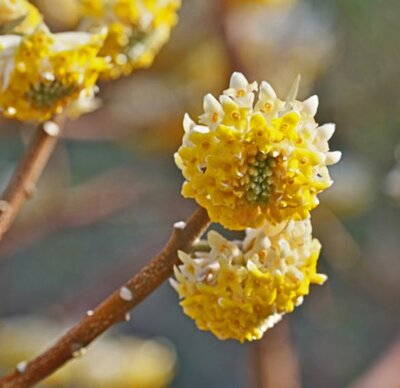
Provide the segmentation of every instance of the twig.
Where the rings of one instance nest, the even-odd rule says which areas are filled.
[[[399,367],[400,363],[400,338],[399,336],[379,358],[374,362],[370,368],[353,383],[349,385],[349,388],[366,388],[389,387],[399,387],[400,375]]]
[[[64,118],[58,117],[53,121],[49,121],[39,125],[28,145],[15,171],[13,176],[0,201],[0,241],[10,228],[12,224],[25,202],[35,191],[36,185],[50,157],[59,137],[60,131],[64,122]]]
[[[219,0],[216,9],[216,14],[217,24],[220,30],[220,35],[224,44],[225,48],[232,70],[233,71],[240,71],[248,76],[249,72],[242,60],[241,55],[238,49],[238,44],[234,40],[231,35],[229,23],[229,8],[228,4],[226,0]]]
[[[291,388],[299,388],[301,384],[299,361],[290,337],[290,328],[287,320],[283,320],[266,334],[264,338],[252,345],[251,369],[254,388],[266,388],[270,387]]]
[[[21,388],[30,387],[42,380],[60,367],[69,360],[82,354],[82,350],[95,339],[115,323],[125,320],[128,312],[154,290],[172,274],[173,267],[177,262],[177,250],[189,250],[193,242],[199,238],[210,223],[206,210],[198,208],[188,220],[186,224],[182,223],[176,224],[170,239],[158,255],[137,274],[100,304],[94,311],[89,311],[86,316],[49,349],[33,360],[27,363],[23,370],[16,371],[0,379],[0,388]]]

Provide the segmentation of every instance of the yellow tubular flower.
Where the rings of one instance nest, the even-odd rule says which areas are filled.
[[[265,224],[260,228],[247,230],[245,239],[242,244],[236,241],[230,242],[214,231],[208,232],[208,244],[211,249],[209,253],[197,252],[191,255],[182,252],[178,253],[182,264],[175,268],[175,278],[170,281],[182,300],[181,304],[185,313],[194,320],[199,329],[210,331],[220,339],[235,339],[241,342],[260,339],[265,331],[278,323],[284,314],[292,312],[294,308],[302,303],[304,296],[308,294],[310,284],[323,284],[327,276],[316,273],[316,267],[321,245],[317,240],[312,238],[311,221],[307,219],[302,221],[291,221],[277,225]]]
[[[42,18],[39,12],[36,7],[31,4],[26,0],[0,0],[0,28],[5,26],[10,23],[20,18],[25,17],[25,19],[13,29],[14,32],[21,33],[32,33],[37,26],[42,22]]]
[[[336,163],[340,158],[340,152],[329,152],[328,140],[333,134],[335,128],[333,124],[327,124],[319,127],[314,119],[318,104],[317,96],[311,97],[305,101],[283,101],[278,98],[270,85],[265,81],[261,83],[258,99],[254,105],[254,93],[257,89],[256,82],[249,84],[241,73],[233,73],[230,86],[220,97],[219,101],[209,94],[204,97],[204,114],[199,117],[200,124],[196,124],[186,115],[184,121],[185,133],[182,144],[175,156],[176,165],[181,169],[186,180],[182,189],[183,196],[195,199],[202,207],[206,208],[212,221],[221,223],[226,228],[240,230],[250,227],[255,228],[260,226],[266,221],[277,223],[290,219],[299,220],[307,218],[310,212],[318,203],[317,194],[332,185],[327,166]]]
[[[177,22],[177,11],[180,7],[180,0],[82,0],[82,13],[83,17],[82,26],[85,30],[95,30],[104,26],[108,26],[108,34],[100,54],[110,58],[112,66],[100,76],[107,79],[117,78],[123,75],[129,75],[133,70],[150,66],[156,55],[169,38],[171,30]]]
[[[23,38],[12,35],[0,36],[0,109],[4,116],[18,119],[22,121],[44,121],[61,112],[70,103],[84,96],[93,96],[95,89],[95,84],[101,71],[105,70],[108,66],[104,58],[97,57],[99,50],[104,40],[104,35],[100,34],[95,35],[84,33],[69,33],[51,34],[45,27],[37,29],[34,33]]]

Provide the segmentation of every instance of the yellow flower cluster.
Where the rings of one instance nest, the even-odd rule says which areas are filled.
[[[26,0],[0,0],[0,29],[6,27],[21,18],[21,22],[15,26],[12,30],[17,33],[32,33],[37,26],[42,22],[42,18],[38,10],[30,3]]]
[[[243,243],[236,241],[230,242],[214,231],[208,232],[209,253],[199,252],[189,255],[183,252],[178,253],[182,264],[175,268],[175,280],[171,279],[171,284],[179,294],[184,312],[194,320],[199,329],[210,331],[220,339],[235,339],[240,341],[260,339],[265,331],[279,322],[283,315],[290,312],[303,301],[303,297],[308,294],[310,284],[322,284],[327,276],[316,273],[316,265],[320,250],[320,243],[311,236],[312,229],[310,219],[300,221],[291,221],[277,225],[266,224],[260,228],[247,230]]]
[[[93,95],[98,77],[100,72],[105,70],[108,66],[105,59],[97,56],[104,40],[104,35],[100,34],[76,33],[69,33],[51,34],[44,26],[35,30],[35,32],[22,38],[14,35],[7,35],[0,37],[0,109],[6,117],[16,118],[22,121],[44,121],[59,113],[70,103],[81,97]]]
[[[168,388],[176,372],[177,360],[176,352],[173,345],[162,339],[141,339],[124,335],[106,335],[87,349],[76,350],[76,357],[85,354],[79,361],[70,363],[39,384],[41,388],[79,387],[114,388]],[[2,372],[16,367],[22,373],[26,365],[24,361],[32,358],[43,348],[43,344],[50,343],[67,327],[56,322],[33,316],[19,316],[0,320],[0,368]]]
[[[307,219],[310,211],[318,205],[317,195],[332,184],[327,166],[336,163],[340,158],[340,152],[329,152],[328,140],[333,134],[335,128],[333,124],[318,126],[314,118],[318,104],[318,96],[313,96],[303,102],[295,100],[283,101],[278,98],[270,85],[266,82],[261,83],[257,102],[254,93],[258,88],[255,82],[250,84],[241,73],[233,73],[229,87],[218,100],[209,94],[204,97],[204,113],[199,118],[200,124],[195,123],[186,115],[184,121],[185,133],[182,144],[175,156],[176,165],[181,169],[186,180],[182,190],[183,196],[195,199],[202,207],[206,208],[212,221],[221,223],[226,228],[237,230],[260,227],[265,221],[277,223],[287,220],[298,220]]]
[[[145,68],[151,65],[156,54],[169,38],[171,30],[177,22],[177,12],[181,4],[180,0],[82,0],[84,19],[81,26],[86,30],[94,30],[107,26],[109,31],[100,55],[110,58],[111,66],[108,70],[102,73],[102,77],[115,79],[123,75],[129,75],[134,69]]]

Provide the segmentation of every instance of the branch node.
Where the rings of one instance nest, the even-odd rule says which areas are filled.
[[[74,358],[78,358],[83,356],[86,352],[86,348],[84,347],[79,343],[74,343],[72,344],[71,345],[71,353],[73,357]]]
[[[128,288],[124,286],[120,289],[120,291],[119,296],[120,294],[121,299],[128,302],[133,300],[133,295],[132,291]]]
[[[173,223],[175,224],[173,225],[175,229],[179,230],[183,230],[186,226],[186,222],[182,221],[178,221],[180,222]]]
[[[52,121],[48,121],[43,124],[43,130],[50,136],[54,137],[59,135],[60,133],[60,128],[58,124],[56,122]]]
[[[26,361],[22,361],[17,364],[16,369],[19,372],[17,373],[23,374],[25,371],[27,366],[27,362]]]
[[[31,198],[36,192],[37,191],[36,186],[34,183],[30,182],[25,182],[25,183],[23,188],[25,193],[28,198]]]

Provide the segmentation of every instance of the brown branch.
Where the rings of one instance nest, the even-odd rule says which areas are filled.
[[[389,347],[372,365],[370,369],[369,369],[353,383],[348,386],[350,388],[366,388],[389,387],[399,387],[400,373],[399,367],[400,363],[400,337],[398,337]]]
[[[252,354],[251,360],[252,385],[255,388],[267,388],[271,387],[290,388],[300,388],[301,382],[299,361],[290,337],[290,328],[287,320],[283,320],[278,325],[271,329],[264,338],[251,345]]]
[[[225,50],[229,60],[231,67],[231,72],[237,71],[241,72],[248,76],[249,76],[249,69],[247,69],[242,60],[241,55],[238,49],[238,45],[233,38],[231,32],[231,27],[229,24],[229,5],[227,0],[219,0],[216,8],[216,18],[217,24],[222,41],[225,47]]]
[[[42,380],[60,367],[66,362],[79,355],[84,348],[115,323],[125,320],[126,314],[154,290],[172,274],[173,267],[177,262],[177,250],[189,250],[193,242],[199,238],[210,223],[206,210],[198,208],[185,224],[177,224],[168,242],[158,255],[147,265],[119,289],[114,292],[93,311],[88,312],[86,316],[49,349],[22,368],[0,379],[0,388],[21,388],[30,387]]]
[[[52,121],[46,122],[39,125],[28,145],[15,171],[13,176],[0,201],[0,240],[2,240],[28,198],[34,193],[37,183],[48,161],[57,142],[61,128],[64,122],[63,118],[59,117]]]

